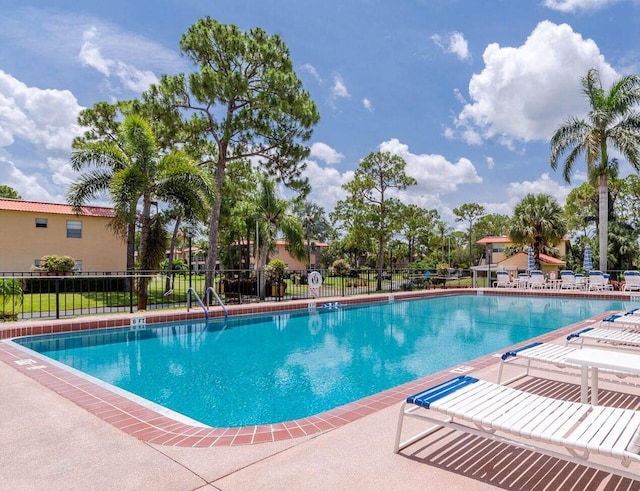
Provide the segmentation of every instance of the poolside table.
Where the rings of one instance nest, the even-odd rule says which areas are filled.
[[[588,372],[591,367],[591,384],[592,393],[591,402],[594,406],[598,404],[598,383],[599,369],[605,369],[632,375],[640,375],[640,354],[622,352],[614,350],[602,350],[590,348],[585,348],[577,351],[567,357],[565,362],[581,366],[581,402],[585,403],[588,402]]]

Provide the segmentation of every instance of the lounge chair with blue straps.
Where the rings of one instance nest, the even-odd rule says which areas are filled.
[[[571,346],[563,346],[551,343],[535,342],[501,354],[501,361],[498,373],[497,383],[509,384],[521,378],[530,374],[531,369],[540,370],[540,371],[567,374],[567,368],[580,370],[580,366],[566,362],[566,360],[569,356],[580,350],[580,348]],[[505,366],[509,365],[521,367],[524,366],[525,371],[513,376],[508,380],[502,382],[502,378]],[[621,379],[631,375],[620,371],[612,370],[600,370],[614,376],[607,379],[610,382],[621,383]],[[578,370],[574,375],[581,375]]]
[[[579,342],[582,347],[585,342],[597,343],[601,346],[605,347],[626,348],[636,348],[640,347],[640,332],[629,330],[609,329],[593,327],[589,327],[571,334],[567,337],[566,344]]]
[[[613,286],[609,282],[609,276],[598,270],[591,270],[588,275],[588,291],[609,291],[613,290]]]
[[[633,472],[626,469],[631,463],[640,464],[640,411],[592,405],[549,398],[467,376],[461,376],[427,389],[408,398],[402,405],[398,421],[394,449],[396,453],[444,427],[483,437],[618,475],[634,480],[638,479],[638,468]],[[402,441],[404,418],[412,418],[427,422],[430,426],[418,434]],[[605,459],[594,460],[590,458],[591,453],[612,458],[611,464],[605,463]]]
[[[629,270],[623,272],[624,280],[623,291],[640,291],[640,272],[636,270]]]
[[[610,315],[602,319],[600,323],[600,327],[610,328],[612,327],[626,329],[640,329],[640,314],[636,309]]]
[[[501,288],[507,287],[510,288],[515,287],[515,283],[511,281],[509,273],[506,271],[497,271],[496,276],[496,280],[493,284],[494,287]]]
[[[577,287],[575,273],[571,270],[563,270],[559,272],[561,281],[560,288],[563,289],[576,289]]]

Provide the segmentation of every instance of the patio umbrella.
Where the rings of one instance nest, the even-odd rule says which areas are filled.
[[[528,251],[528,256],[527,269],[530,271],[535,269],[535,260],[533,254],[533,250],[531,246],[529,246]]]
[[[589,244],[586,244],[584,252],[583,264],[583,268],[587,271],[589,271],[593,269],[592,258],[591,248]]]

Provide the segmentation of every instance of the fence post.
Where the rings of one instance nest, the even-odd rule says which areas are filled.
[[[127,273],[128,278],[129,290],[129,301],[130,313],[133,313],[133,300],[134,280],[133,276],[129,273]]]
[[[54,281],[55,283],[56,306],[56,319],[60,318],[59,300],[60,286],[60,280],[57,276]]]

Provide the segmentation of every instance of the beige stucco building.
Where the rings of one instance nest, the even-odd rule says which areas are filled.
[[[91,206],[84,207],[80,215],[76,214],[69,205],[8,199],[0,199],[0,272],[19,272],[28,271],[39,263],[40,258],[45,255],[69,255],[77,261],[76,270],[85,271],[123,271],[126,267],[126,244],[109,229],[108,225],[114,215],[112,208]]]
[[[518,271],[527,271],[528,254],[524,252],[517,253],[511,256],[507,256],[505,252],[508,247],[513,246],[513,242],[508,236],[487,236],[477,241],[478,244],[484,245],[491,250],[491,263],[497,269],[501,269],[514,272],[516,276]],[[553,274],[557,278],[560,270],[566,268],[566,262],[560,259],[541,253],[540,254],[540,268],[547,276]],[[559,243],[554,246],[558,249],[558,253],[561,257],[566,255],[568,250],[569,242],[567,238],[563,238]],[[486,258],[488,254],[485,254],[483,264],[486,265]]]

